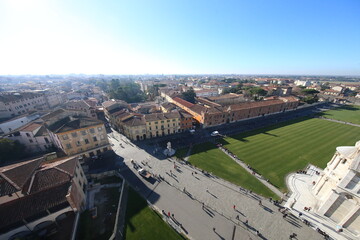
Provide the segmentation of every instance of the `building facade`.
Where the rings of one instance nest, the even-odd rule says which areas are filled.
[[[168,135],[172,134],[177,133],[180,131],[180,116],[179,112],[171,112],[169,113],[160,113],[148,114],[144,116],[146,123],[146,138],[150,138]]]
[[[111,149],[107,136],[106,130],[104,125],[101,121],[93,119],[87,118],[82,118],[66,117],[48,127],[50,136],[54,144],[63,151],[66,155],[70,156],[75,155],[80,155],[84,157],[91,157],[102,153]]]
[[[337,147],[333,157],[315,184],[313,190],[313,192],[317,200],[316,209],[313,210],[320,215],[328,218],[334,222],[339,226],[351,232],[356,236],[360,237],[360,141],[358,141],[355,146],[347,146]]]

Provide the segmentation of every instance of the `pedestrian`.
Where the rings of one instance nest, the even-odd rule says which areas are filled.
[[[248,224],[248,219],[246,219],[245,224]]]
[[[174,218],[174,214],[172,214],[172,218]]]
[[[168,212],[168,217],[170,217],[170,212]]]
[[[172,170],[170,170],[170,174],[172,177]]]
[[[239,220],[239,215],[238,216],[237,214],[236,219]]]
[[[216,228],[214,227],[213,226],[213,231],[216,232]]]
[[[204,203],[202,203],[202,209],[204,209]]]
[[[234,204],[233,207],[234,211],[236,208],[236,206]]]
[[[302,215],[301,211],[299,214],[299,217],[303,216]]]
[[[183,189],[184,194],[186,191],[185,186]]]
[[[262,206],[262,202],[263,201],[259,200],[259,205]]]
[[[193,172],[191,173],[192,175],[193,177]]]

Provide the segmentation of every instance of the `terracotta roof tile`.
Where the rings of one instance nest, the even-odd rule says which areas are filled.
[[[182,105],[189,108],[195,105],[185,100],[178,97],[176,97],[172,99],[176,102],[177,102]]]
[[[63,184],[44,191],[41,191],[0,205],[0,232],[6,232],[8,227],[18,222],[22,223],[22,219],[26,219],[40,214],[48,209],[67,203],[66,195],[68,194],[69,188],[72,183],[68,182]]]

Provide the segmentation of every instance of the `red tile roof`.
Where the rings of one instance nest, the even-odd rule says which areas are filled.
[[[182,105],[188,108],[190,108],[195,105],[185,100],[178,97],[176,97],[172,99],[176,102],[177,102]]]
[[[35,193],[0,205],[0,232],[6,232],[11,225],[18,223],[23,224],[22,219],[25,219],[45,213],[46,210],[64,204],[68,204],[66,197],[68,193],[71,184],[72,183],[68,182],[53,188]]]

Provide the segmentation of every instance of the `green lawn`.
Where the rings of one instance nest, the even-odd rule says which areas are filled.
[[[342,121],[349,122],[356,124],[360,124],[360,106],[352,105],[347,105],[336,109],[327,111],[320,114],[320,115],[324,117]]]
[[[276,195],[269,189],[258,180],[239,165],[233,160],[220,150],[213,144],[209,143],[205,143],[203,144],[195,145],[192,150],[192,153],[188,161],[193,165],[198,167],[217,176],[235,184],[243,187],[253,191],[266,197],[271,197],[275,199],[278,199],[277,195]]]
[[[148,206],[146,201],[133,190],[129,188],[129,194],[127,203],[126,216],[126,223],[124,235],[124,239],[129,240],[139,240],[143,239],[150,240],[156,240],[163,239],[170,240],[185,239],[176,232],[161,219],[161,217]]]
[[[303,119],[295,121],[281,124],[222,139],[222,143],[242,160],[249,164],[281,190],[286,191],[285,177],[289,173],[304,168],[309,162],[322,168],[326,167],[327,162],[331,160],[337,146],[354,145],[356,141],[360,140],[360,128],[352,126],[319,119]]]

